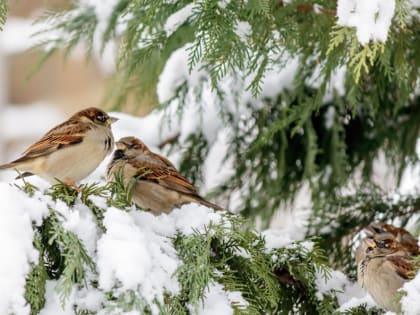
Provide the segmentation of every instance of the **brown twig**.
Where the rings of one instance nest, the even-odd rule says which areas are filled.
[[[320,12],[330,16],[336,16],[336,11],[331,9],[325,8],[319,5],[300,5],[296,6],[296,8],[298,11],[309,12],[313,12],[317,13]],[[277,7],[283,7],[285,6],[283,2],[279,2],[277,5]]]
[[[178,133],[173,136],[168,138],[161,142],[158,146],[159,149],[162,149],[165,145],[170,144],[171,144],[177,141],[180,136],[180,133]]]

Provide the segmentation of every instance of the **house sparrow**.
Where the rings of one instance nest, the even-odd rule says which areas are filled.
[[[52,183],[59,181],[69,184],[77,189],[75,182],[79,181],[89,175],[113,149],[114,143],[113,136],[110,125],[119,119],[109,116],[100,109],[91,107],[78,112],[73,115],[66,121],[50,130],[38,141],[31,146],[23,153],[21,157],[12,162],[6,164],[0,165],[0,169],[16,169],[21,172],[25,172],[20,176],[29,176],[35,174]]]
[[[370,237],[376,240],[384,240],[389,239],[394,240],[400,244],[407,255],[417,256],[419,253],[419,249],[418,240],[413,236],[409,232],[403,228],[399,228],[393,225],[382,223],[384,222],[374,222],[369,225],[365,230],[366,234]]]
[[[412,256],[398,253],[404,253],[402,245],[394,240],[389,239],[383,240],[376,240],[372,238],[366,238],[361,241],[360,246],[364,255],[358,264],[358,271],[357,273],[358,283],[367,290],[374,300],[384,309],[395,312],[401,312],[401,307],[398,298],[397,292],[403,285],[407,281],[414,277],[414,266],[411,261]]]
[[[134,203],[144,210],[149,210],[155,214],[165,213],[169,213],[172,209],[191,202],[201,204],[218,210],[222,210],[222,208],[206,200],[199,195],[195,187],[185,178],[180,174],[172,163],[164,157],[150,151],[144,143],[135,137],[124,137],[117,142],[117,149],[114,153],[113,158],[108,167],[107,176],[107,181],[115,181],[120,175],[126,187],[132,186],[131,196]]]

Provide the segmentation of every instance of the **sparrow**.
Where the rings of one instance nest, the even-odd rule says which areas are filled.
[[[21,157],[7,164],[0,165],[0,169],[15,169],[22,173],[19,177],[29,176],[34,174],[39,176],[51,183],[64,182],[77,189],[76,182],[81,180],[93,172],[103,159],[112,152],[114,145],[114,140],[110,125],[119,119],[111,117],[103,111],[97,108],[92,107],[77,112],[66,121],[56,126],[49,131],[38,141],[25,150]]]
[[[149,150],[149,148],[140,140],[134,137],[125,137],[116,142],[117,148],[107,169],[107,180],[110,182],[116,181],[119,176],[123,179],[124,185],[131,188],[131,195],[132,201],[142,209],[150,211],[155,214],[168,213],[173,209],[188,203],[198,203],[217,210],[222,210],[221,207],[206,200],[199,195],[197,189],[184,177],[180,174],[172,163],[166,158]]]
[[[389,239],[394,240],[400,244],[405,253],[409,255],[416,256],[419,254],[419,249],[418,240],[406,230],[404,228],[400,228],[393,225],[382,223],[384,222],[375,222],[370,224],[366,229],[365,227],[365,232],[368,236],[377,240],[384,240]]]
[[[362,240],[360,245],[363,255],[358,264],[358,270],[357,274],[358,282],[361,286],[365,288],[375,301],[379,305],[386,310],[396,312],[401,312],[401,307],[398,298],[397,292],[403,285],[407,281],[411,280],[414,276],[414,267],[411,255],[404,254],[404,249],[401,244],[396,241],[391,239],[379,240],[367,237]]]

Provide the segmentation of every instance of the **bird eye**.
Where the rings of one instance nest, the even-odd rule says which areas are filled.
[[[382,233],[382,230],[381,229],[377,227],[373,227],[373,230],[376,231],[374,232],[378,234]]]
[[[378,247],[381,248],[389,248],[390,246],[391,245],[387,242],[377,242]]]
[[[105,122],[107,119],[108,118],[104,115],[101,114],[97,115],[96,119],[101,122]]]

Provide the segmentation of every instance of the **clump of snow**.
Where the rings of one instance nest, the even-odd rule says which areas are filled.
[[[172,35],[178,28],[180,26],[186,22],[190,17],[193,13],[194,3],[190,3],[181,9],[170,16],[166,21],[164,27],[165,32],[168,37]]]
[[[203,305],[197,310],[191,307],[190,308],[193,314],[208,315],[217,315],[221,314],[226,315],[233,315],[234,312],[231,306],[233,304],[240,308],[243,307],[245,308],[248,304],[243,298],[240,292],[229,292],[225,291],[221,285],[217,283],[212,283],[209,287],[209,294],[206,295]]]
[[[284,247],[288,245],[293,241],[288,234],[282,232],[281,230],[277,229],[269,229],[267,230],[266,230],[261,233],[265,240],[265,248],[269,251],[273,249],[278,248]]]
[[[351,281],[340,271],[332,270],[330,279],[325,280],[322,274],[318,274],[316,281],[317,293],[318,298],[322,299],[323,294],[331,294],[336,295],[339,306],[339,311],[344,311],[347,309],[366,303],[368,307],[372,307],[376,305],[370,296],[356,283]]]
[[[29,314],[29,308],[23,296],[25,291],[25,279],[30,270],[30,264],[37,261],[39,255],[32,245],[34,234],[32,226],[32,221],[39,222],[46,210],[41,201],[37,199],[29,200],[22,191],[6,183],[0,182],[0,209],[1,215],[0,226],[0,248],[4,254],[0,260],[0,314]]]
[[[159,78],[159,81],[157,87],[157,93],[159,101],[162,104],[168,101],[175,96],[177,89],[184,83],[188,81],[191,84],[196,84],[200,81],[200,77],[205,76],[205,72],[201,70],[196,69],[189,72],[188,63],[188,49],[192,49],[190,44],[185,46],[174,51],[171,55],[167,61],[163,70]]]
[[[243,42],[247,42],[249,36],[251,35],[252,31],[251,24],[250,26],[249,22],[243,21],[238,21],[235,26],[235,32]]]
[[[394,15],[395,5],[395,0],[371,0],[367,1],[361,0],[338,0],[337,7],[338,24],[351,27],[356,27],[356,32],[358,39],[361,44],[366,44],[371,40],[385,42],[387,38],[389,29],[391,25],[391,21]]]

